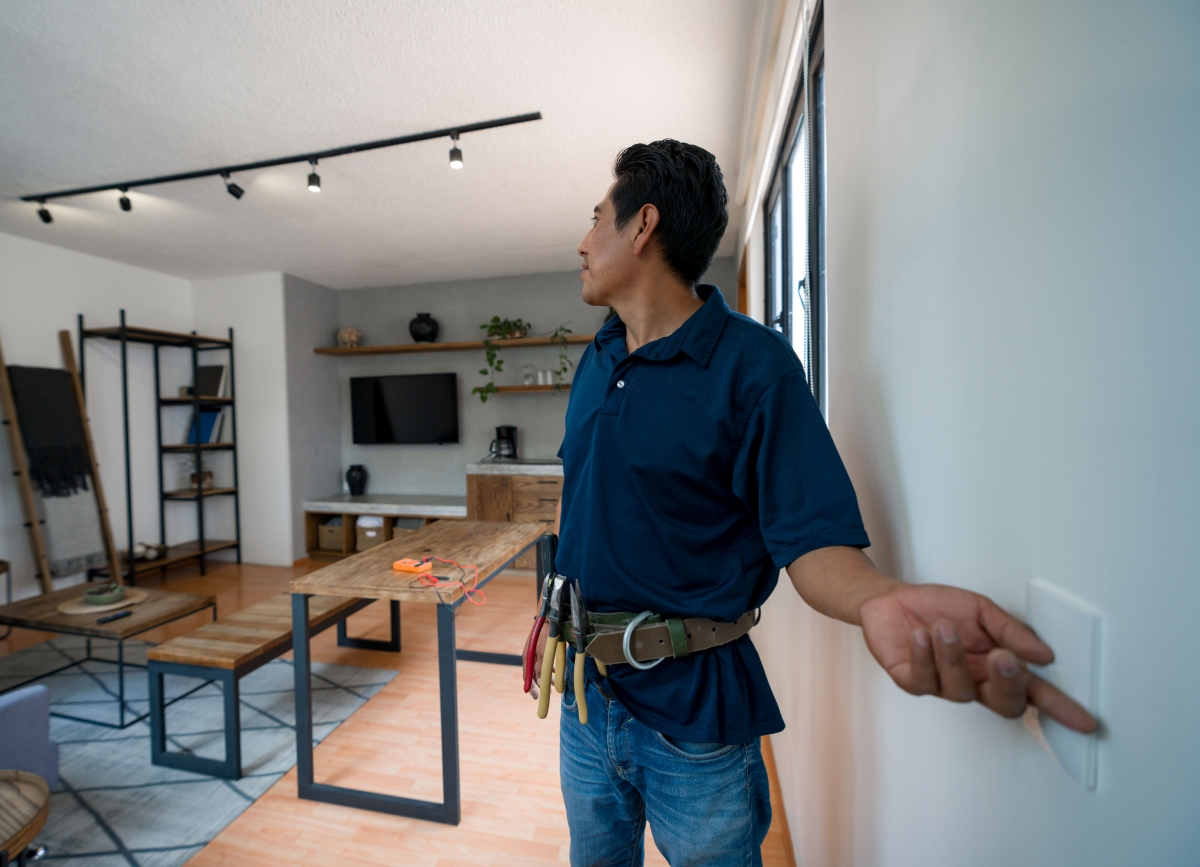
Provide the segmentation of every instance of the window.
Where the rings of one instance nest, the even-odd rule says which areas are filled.
[[[767,202],[766,212],[767,286],[767,324],[781,332],[789,340],[802,363],[812,391],[823,409],[825,264],[825,185],[823,79],[821,13],[819,7],[809,34],[810,44],[808,74],[802,77],[794,101]],[[806,117],[806,105],[812,117]]]

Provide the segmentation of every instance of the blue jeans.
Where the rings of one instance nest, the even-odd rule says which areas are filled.
[[[593,662],[588,658],[586,695],[589,717],[587,725],[580,725],[569,664],[560,723],[560,775],[571,839],[570,858],[571,867],[640,867],[644,860],[644,829],[648,820],[659,849],[672,867],[758,867],[762,864],[760,848],[770,826],[771,814],[768,780],[757,739],[745,744],[693,743],[671,739],[634,719],[620,702],[604,695]]]

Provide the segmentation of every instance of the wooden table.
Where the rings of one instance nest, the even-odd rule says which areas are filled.
[[[144,601],[129,607],[131,615],[102,625],[96,621],[117,611],[108,611],[85,615],[65,615],[58,612],[57,605],[82,597],[87,585],[78,585],[65,589],[19,601],[0,607],[0,625],[8,625],[41,631],[82,636],[87,638],[85,657],[10,687],[5,692],[89,661],[112,662],[92,657],[92,638],[105,639],[117,642],[119,723],[115,724],[73,716],[53,711],[52,715],[113,728],[124,728],[147,718],[147,713],[126,722],[124,670],[126,666],[141,668],[146,666],[124,661],[124,642],[131,637],[210,607],[215,621],[217,612],[214,596],[172,592],[148,588],[139,588],[148,595]]]
[[[455,640],[455,612],[465,599],[461,586],[421,587],[413,574],[394,571],[391,563],[401,558],[437,557],[479,567],[478,587],[482,587],[535,544],[547,528],[543,524],[448,521],[433,524],[291,581],[295,683],[298,794],[300,798],[457,825],[461,817],[458,748],[456,665],[458,659],[520,666],[520,655],[457,650]],[[331,596],[427,603],[437,605],[439,679],[442,755],[443,799],[441,803],[411,799],[314,782],[312,730],[311,659],[307,626],[310,596]],[[457,576],[457,569],[435,562],[434,574]]]
[[[45,780],[39,776],[29,772],[12,770],[0,770],[0,867],[6,867],[14,860],[23,867],[26,863],[25,851],[46,823],[49,811],[49,788]]]

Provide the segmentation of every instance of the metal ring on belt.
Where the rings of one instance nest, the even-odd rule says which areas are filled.
[[[658,659],[651,663],[642,663],[633,658],[630,647],[631,636],[638,625],[647,618],[654,616],[654,612],[646,610],[632,619],[625,629],[622,642],[622,647],[625,659],[631,666],[639,670],[649,670],[664,661],[665,657]]]

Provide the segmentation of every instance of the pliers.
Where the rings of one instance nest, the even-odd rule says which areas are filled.
[[[562,616],[564,612],[565,598],[562,592],[565,578],[556,574],[546,582],[551,586],[548,611],[549,629],[548,639],[543,657],[538,700],[538,717],[544,719],[548,715],[552,672],[557,664],[558,668],[554,683],[555,688],[561,693],[563,689],[563,668],[565,664],[565,644],[560,642]]]
[[[588,721],[588,709],[585,690],[585,670],[588,617],[577,580],[570,585],[571,610],[570,615],[575,640],[574,685],[579,720],[581,724],[586,725]]]
[[[558,536],[552,533],[546,533],[539,539],[537,550],[537,565],[541,582],[541,600],[534,624],[522,655],[523,687],[526,693],[530,692],[534,681],[536,649],[541,631],[545,624],[550,611],[550,602],[553,580],[556,576],[555,564]]]

